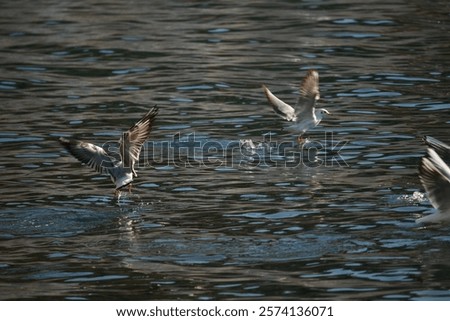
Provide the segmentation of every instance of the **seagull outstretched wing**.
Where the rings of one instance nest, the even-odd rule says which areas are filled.
[[[300,86],[300,95],[295,106],[297,117],[312,117],[315,112],[315,106],[317,101],[320,97],[319,88],[319,75],[317,71],[313,70],[309,70],[307,74],[303,80]]]
[[[269,102],[272,106],[274,110],[279,116],[288,121],[296,121],[297,118],[295,109],[281,100],[271,93],[271,92],[265,85],[261,85],[267,98]]]
[[[135,176],[137,176],[134,170],[134,164],[138,161],[142,146],[149,137],[151,132],[153,123],[158,112],[158,108],[155,106],[140,120],[127,131],[123,133],[120,143],[120,149],[123,165],[126,168],[131,168]]]
[[[81,162],[89,166],[95,170],[100,173],[109,174],[112,168],[116,167],[116,161],[110,157],[104,149],[93,144],[73,139],[68,139],[61,137],[59,139],[60,142],[65,148],[68,151]]]

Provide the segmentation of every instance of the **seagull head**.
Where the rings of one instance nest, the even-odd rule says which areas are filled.
[[[322,109],[319,109],[321,115],[324,116],[325,114],[330,115],[331,113],[325,109],[324,108],[320,108]]]
[[[323,108],[320,109],[317,109],[315,113],[316,119],[320,122],[325,115],[329,115],[332,114],[325,109]]]

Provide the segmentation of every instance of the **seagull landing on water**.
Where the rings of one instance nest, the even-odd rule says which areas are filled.
[[[264,85],[261,85],[269,102],[272,106],[275,112],[282,118],[293,123],[293,124],[285,128],[300,133],[297,139],[299,143],[303,141],[302,135],[309,129],[317,126],[323,118],[325,114],[331,114],[325,109],[315,109],[316,102],[320,99],[319,86],[319,75],[317,71],[310,69],[300,85],[300,95],[296,104],[295,108],[287,104],[272,94],[268,88]]]
[[[427,150],[427,155],[422,158],[419,169],[420,179],[428,195],[428,197],[435,210],[433,214],[425,216],[416,220],[416,223],[433,223],[450,222],[450,169],[449,165],[450,159],[450,147],[436,139],[425,135],[424,140],[429,147]]]
[[[119,196],[121,188],[128,186],[131,193],[131,185],[133,178],[137,176],[134,166],[139,159],[140,152],[143,145],[150,135],[153,123],[158,112],[158,108],[155,106],[148,112],[133,126],[127,131],[123,133],[119,142],[120,146],[120,160],[116,159],[103,148],[87,142],[73,139],[59,138],[60,143],[76,158],[81,162],[86,164],[100,173],[109,174],[115,186],[115,196]]]

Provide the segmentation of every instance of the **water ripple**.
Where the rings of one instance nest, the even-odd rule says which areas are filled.
[[[2,249],[0,299],[99,300],[185,299],[344,300],[444,300],[449,298],[448,263],[450,259],[448,226],[419,226],[414,221],[432,209],[418,177],[417,165],[426,151],[420,137],[427,134],[448,142],[448,55],[447,22],[442,19],[443,0],[426,6],[418,2],[392,3],[341,1],[338,6],[323,2],[259,1],[232,3],[144,1],[130,3],[107,0],[101,6],[67,3],[52,5],[37,3],[27,7],[2,3],[4,36],[0,53],[2,113],[0,117],[1,170],[0,235]],[[61,136],[83,139],[99,144],[115,140],[155,103],[161,108],[149,142],[144,145],[132,194],[125,192],[117,201],[109,177],[97,174],[67,154],[56,140]],[[302,77],[311,67],[320,71],[321,105],[332,113],[308,134],[306,147],[299,146],[294,135],[283,130],[283,121],[274,114],[262,92],[261,83],[269,86],[294,103]]]

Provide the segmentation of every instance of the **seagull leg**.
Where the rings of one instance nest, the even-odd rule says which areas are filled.
[[[119,199],[121,194],[120,190],[116,189],[115,189],[114,193],[114,197],[118,199]]]
[[[130,183],[128,187],[128,190],[130,194],[132,189],[132,184]]]
[[[297,141],[299,145],[303,145],[305,143],[305,139],[301,136],[303,135],[299,135],[297,138]]]

